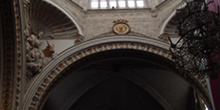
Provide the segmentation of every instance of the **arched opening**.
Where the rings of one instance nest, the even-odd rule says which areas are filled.
[[[74,64],[69,66],[69,71],[62,74],[63,78],[60,78],[59,84],[55,86],[47,96],[48,97],[43,106],[43,110],[53,109],[54,110],[113,110],[142,110],[149,109],[162,110],[167,109],[172,110],[195,110],[194,96],[193,95],[194,91],[190,85],[184,80],[179,76],[173,72],[173,66],[172,62],[167,59],[157,55],[147,52],[140,51],[136,50],[126,49],[120,49],[118,50],[113,50],[102,52],[88,56],[82,59]],[[78,65],[84,65],[77,68],[75,67]]]
[[[74,73],[79,71],[83,68],[93,63],[111,58],[128,58],[126,57],[133,58],[137,58],[160,66],[168,70],[173,74],[174,74],[178,77],[174,79],[183,79],[189,83],[194,89],[202,98],[209,108],[210,106],[210,100],[203,86],[194,78],[190,77],[186,74],[182,74],[171,72],[175,70],[171,56],[168,50],[168,44],[161,42],[157,40],[143,37],[133,36],[112,36],[107,37],[102,37],[86,41],[72,47],[63,52],[55,59],[48,64],[41,73],[34,78],[29,87],[26,93],[24,105],[25,109],[41,109],[56,87],[58,87],[59,82],[62,82],[67,75],[69,78],[69,74]],[[162,105],[166,108],[171,108],[170,103],[171,101],[166,101],[165,98],[159,97],[161,95],[153,95],[148,91],[146,91],[150,94]],[[178,83],[174,82],[167,85],[174,85]],[[178,101],[172,101],[175,103],[178,103],[177,106],[180,102]],[[148,84],[148,88],[151,88],[153,86]],[[157,75],[162,78],[165,76]],[[163,79],[169,80],[169,78],[165,78]],[[182,90],[180,89],[173,89],[176,90]],[[129,77],[125,77],[128,79],[129,81]],[[176,92],[172,93],[176,95]],[[137,77],[133,79],[138,79]],[[140,79],[140,84],[142,81]],[[167,88],[172,88],[171,86]],[[170,93],[169,91],[165,93]],[[160,82],[161,80],[156,81]],[[155,92],[151,92],[154,94]],[[132,82],[133,81],[131,77]],[[137,76],[132,76],[133,77]]]

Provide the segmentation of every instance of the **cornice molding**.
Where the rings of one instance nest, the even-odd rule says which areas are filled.
[[[23,75],[25,74],[24,70],[26,66],[22,66],[24,65],[24,56],[23,51],[25,47],[23,40],[22,32],[23,28],[22,26],[24,25],[22,23],[23,19],[23,15],[20,14],[23,12],[23,1],[15,0],[13,0],[13,8],[14,14],[15,32],[13,37],[15,40],[14,45],[15,51],[15,55],[14,53],[15,59],[14,63],[15,65],[14,76],[13,83],[14,81],[13,89],[14,87],[13,97],[12,106],[13,104],[13,109],[18,110],[22,109],[21,108],[22,101],[23,99],[22,95],[24,91],[23,87],[22,82],[26,82],[24,81],[23,80]]]

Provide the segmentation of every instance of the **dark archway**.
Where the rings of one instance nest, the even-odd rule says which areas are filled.
[[[95,110],[108,110],[112,109],[119,110],[127,110],[134,109],[138,110],[149,109],[161,110],[165,109],[174,110],[176,109],[181,110],[195,110],[192,87],[178,75],[172,72],[172,63],[164,58],[160,56],[150,53],[132,50],[126,49],[128,50],[121,50],[107,51],[91,55],[81,60],[81,64],[83,61],[86,66],[79,67],[81,68],[76,71],[69,71],[69,73],[62,73],[64,74],[68,74],[50,93],[46,102],[43,107],[43,110],[69,110],[88,109],[88,107]],[[74,64],[76,67],[77,63]],[[71,69],[71,65],[69,68]]]

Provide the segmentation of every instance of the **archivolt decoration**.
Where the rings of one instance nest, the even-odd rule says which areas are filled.
[[[21,103],[21,96],[22,80],[22,76],[23,68],[22,70],[23,61],[21,52],[22,53],[23,52],[22,47],[21,27],[22,27],[20,14],[18,10],[20,9],[18,0],[14,0],[12,1],[5,1],[0,3],[3,3],[0,9],[2,13],[8,13],[3,16],[2,17],[2,21],[7,21],[2,23],[3,29],[2,36],[4,46],[3,47],[4,51],[2,55],[3,55],[4,59],[3,76],[3,83],[1,83],[2,89],[1,101],[0,105],[0,109],[8,110],[13,109],[20,109]]]
[[[54,83],[61,72],[65,71],[67,67],[73,64],[77,61],[79,61],[87,56],[101,52],[112,50],[123,49],[130,49],[147,52],[155,54],[163,57],[172,61],[171,56],[171,55],[168,50],[169,44],[153,39],[145,38],[147,37],[127,36],[112,36],[114,37],[109,37],[99,38],[84,42],[74,46],[58,56],[54,61],[50,62],[47,66],[33,81],[29,89],[28,90],[25,98],[26,98],[24,105],[25,109],[33,110],[38,109],[41,107],[45,100],[46,95],[48,94],[48,90],[54,85]],[[195,78],[189,77],[186,74],[185,79],[189,81],[192,85],[197,90],[209,107],[211,103],[205,89],[203,87]]]

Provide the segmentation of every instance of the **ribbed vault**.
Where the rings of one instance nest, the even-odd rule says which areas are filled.
[[[56,8],[48,3],[41,0],[32,0],[30,4],[30,13],[29,11],[30,17],[30,25],[36,33],[44,32],[44,36],[42,39],[54,38],[58,39],[69,38],[76,38],[80,36],[78,30],[76,26],[66,15]]]

